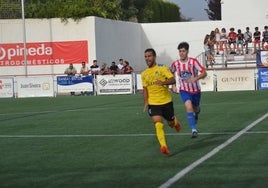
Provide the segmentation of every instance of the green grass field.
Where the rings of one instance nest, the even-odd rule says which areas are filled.
[[[202,97],[201,112],[198,124],[199,134],[198,139],[191,139],[184,108],[178,95],[174,95],[174,103],[176,114],[183,125],[183,130],[179,133],[165,125],[166,136],[171,155],[167,157],[160,153],[159,147],[154,128],[147,113],[143,113],[143,100],[141,94],[131,95],[101,96],[88,96],[45,98],[0,99],[1,108],[0,113],[0,146],[1,150],[0,165],[0,188],[8,188],[57,187],[70,188],[155,188],[161,186],[181,171],[213,150],[256,120],[268,113],[268,91],[245,91],[241,92],[203,92]],[[268,118],[264,118],[251,129],[228,145],[175,181],[171,183],[169,187],[180,188],[245,188],[268,188]]]

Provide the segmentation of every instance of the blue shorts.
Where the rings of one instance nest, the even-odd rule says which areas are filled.
[[[180,95],[183,102],[184,103],[188,100],[190,100],[194,106],[199,106],[200,104],[201,92],[194,94],[189,93],[184,91],[180,91]]]

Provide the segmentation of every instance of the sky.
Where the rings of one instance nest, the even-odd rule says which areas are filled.
[[[181,13],[187,18],[192,18],[192,21],[205,21],[209,20],[208,16],[205,10],[203,10],[208,8],[207,3],[205,0],[165,0],[171,2],[172,2],[179,5]]]

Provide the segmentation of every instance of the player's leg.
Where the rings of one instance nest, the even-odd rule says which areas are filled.
[[[195,115],[192,102],[192,94],[190,94],[186,92],[180,92],[180,93],[182,100],[184,103],[186,111],[186,115],[188,122],[189,125],[192,133],[192,138],[196,138],[198,133],[197,132],[195,119]]]
[[[169,152],[166,141],[164,129],[164,125],[163,121],[162,114],[161,106],[153,105],[149,105],[148,108],[149,115],[150,115],[155,127],[156,133],[157,138],[160,145],[160,148],[161,152],[167,155],[169,155]]]
[[[167,121],[168,125],[172,128],[176,128],[175,129],[178,133],[181,129],[181,123],[180,123],[178,118],[176,117],[174,113],[174,109],[173,102],[171,102],[167,104],[162,108],[164,108],[163,111],[163,116]]]
[[[201,109],[200,110],[200,105],[201,93],[197,93],[199,94],[194,94],[192,98],[192,103],[195,117],[196,124],[197,123],[198,117],[200,113]]]

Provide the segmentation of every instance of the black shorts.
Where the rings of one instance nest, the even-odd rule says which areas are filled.
[[[166,104],[160,105],[148,105],[148,112],[149,116],[154,116],[158,115],[161,116],[168,121],[172,121],[174,118],[174,111],[173,102],[171,102]]]

